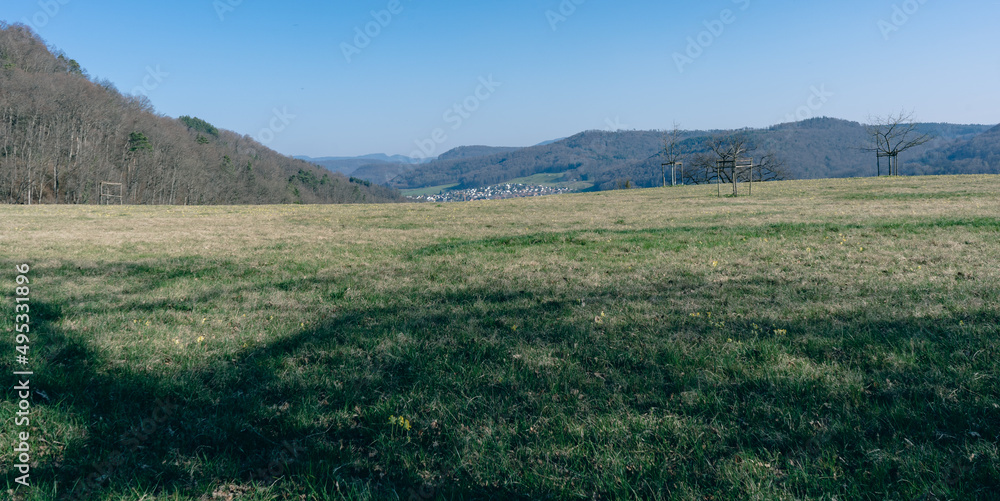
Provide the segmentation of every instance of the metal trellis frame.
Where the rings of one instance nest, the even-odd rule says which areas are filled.
[[[100,205],[111,205],[116,199],[119,206],[123,204],[123,183],[101,182],[100,189]]]

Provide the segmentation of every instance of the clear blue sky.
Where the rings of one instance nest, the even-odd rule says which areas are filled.
[[[195,115],[221,127],[264,139],[270,147],[289,155],[331,156],[373,153],[410,154],[421,144],[435,155],[455,146],[473,144],[524,146],[590,129],[665,129],[676,121],[685,129],[760,127],[811,115],[864,121],[867,115],[912,110],[918,120],[994,124],[1000,114],[1000,3],[995,0],[812,0],[718,0],[691,2],[584,0],[486,0],[463,2],[424,0],[278,1],[250,0],[179,0],[165,1],[3,0],[0,19],[9,22],[31,21],[44,39],[80,62],[92,76],[109,79],[123,92],[143,91],[162,115]],[[380,23],[371,12],[396,10]],[[365,28],[375,37],[354,39]]]

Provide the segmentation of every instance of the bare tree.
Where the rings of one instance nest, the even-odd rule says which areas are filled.
[[[788,179],[790,177],[784,163],[772,149],[768,148],[762,152],[751,131],[742,130],[729,133],[718,134],[708,139],[704,145],[706,151],[696,156],[692,163],[692,168],[687,170],[684,174],[685,181],[694,184],[703,184],[715,182],[732,183],[735,175],[738,182],[748,181],[752,178],[756,182]],[[744,160],[753,160],[753,168],[741,171],[734,169],[720,169],[719,165],[732,165]]]
[[[254,203],[339,203],[402,200],[398,194],[380,186],[361,183],[271,151],[250,138],[220,130],[208,140],[198,140],[199,133],[182,120],[157,115],[146,97],[122,95],[110,81],[90,81],[77,63],[60,53],[51,53],[42,39],[28,26],[0,22],[0,203],[99,203],[101,183],[122,182],[126,203],[157,204],[207,203],[212,204]]]
[[[676,177],[674,169],[680,166],[681,170],[681,178],[683,183],[683,165],[681,161],[680,136],[679,124],[674,121],[672,131],[664,134],[664,161],[661,165],[661,175],[663,186],[667,187],[665,173],[666,167],[670,166],[672,174],[671,181],[671,187],[676,183]]]
[[[926,134],[918,134],[916,130],[916,123],[912,120],[913,113],[902,111],[896,115],[890,114],[886,116],[869,116],[868,120],[869,124],[865,125],[866,131],[871,138],[871,144],[861,149],[870,152],[875,152],[877,161],[877,175],[881,176],[881,158],[887,158],[889,163],[889,175],[898,175],[898,155],[910,149],[925,144],[933,138]]]

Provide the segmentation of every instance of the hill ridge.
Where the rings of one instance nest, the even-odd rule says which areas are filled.
[[[186,116],[176,119],[156,114],[147,97],[122,94],[109,81],[91,80],[79,64],[47,44],[26,25],[0,23],[0,203],[96,203],[114,201],[132,204],[176,204],[353,203],[403,201],[403,197],[395,190],[324,170],[312,164],[277,153],[249,136],[216,128],[198,117]],[[122,198],[102,196],[102,189],[112,190]],[[107,182],[120,183],[112,187],[101,184]]]
[[[478,188],[540,173],[563,173],[563,180],[585,180],[593,184],[595,189],[612,189],[628,179],[630,185],[642,187],[658,186],[662,181],[661,168],[664,131],[617,131],[587,130],[558,141],[467,159],[438,159],[401,173],[387,183],[392,187],[409,189],[455,184],[455,189]],[[869,141],[863,125],[859,122],[827,117],[818,117],[801,121],[778,124],[769,127],[740,129],[735,131],[719,130],[680,131],[680,139],[686,165],[691,165],[697,156],[708,153],[707,141],[716,135],[739,131],[751,135],[759,145],[762,153],[770,149],[783,161],[790,178],[814,179],[875,175],[875,158],[861,149]],[[905,174],[927,173],[922,163],[927,154],[984,135],[982,141],[993,137],[987,133],[992,126],[973,124],[918,123],[917,130],[935,136],[934,142],[907,152],[901,159],[901,172]],[[997,173],[997,166],[989,162],[966,168],[943,165],[935,173]],[[993,145],[1000,147],[1000,141],[992,141]]]

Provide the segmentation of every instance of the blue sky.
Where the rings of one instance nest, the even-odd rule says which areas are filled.
[[[108,79],[124,92],[147,94],[160,114],[197,116],[218,126],[256,137],[278,151],[289,155],[342,156],[376,153],[437,155],[459,145],[525,146],[591,129],[666,129],[676,122],[686,129],[761,127],[809,116],[830,116],[863,122],[868,115],[912,110],[918,120],[993,124],[1000,121],[1000,29],[1000,3],[995,0],[813,0],[716,0],[693,2],[584,0],[483,0],[463,3],[425,0],[286,1],[242,0],[176,0],[168,2],[108,0],[3,0],[0,21],[31,23],[44,39],[81,63],[92,76]]]

